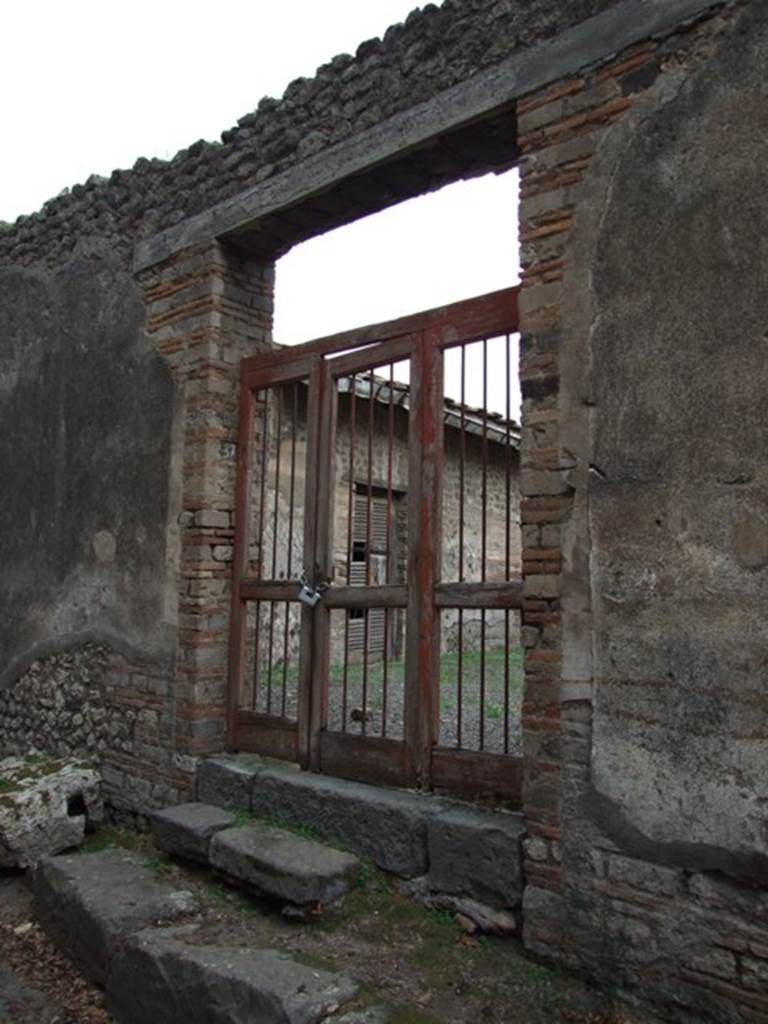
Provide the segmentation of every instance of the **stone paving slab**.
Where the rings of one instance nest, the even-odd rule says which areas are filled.
[[[193,802],[180,805],[152,813],[150,820],[151,829],[154,842],[159,848],[170,855],[207,864],[212,837],[218,832],[235,824],[235,815],[229,811],[206,803]]]
[[[319,1024],[357,993],[357,985],[349,976],[300,964],[285,954],[273,950],[194,944],[196,928],[149,929],[138,933],[123,949],[107,982],[107,1007],[118,1024],[238,1024],[252,1021],[261,1024]]]
[[[39,862],[35,875],[33,908],[36,918],[52,941],[69,957],[88,979],[97,984],[104,985],[112,958],[129,936],[150,925],[173,922],[197,910],[197,902],[190,892],[174,890],[168,883],[160,881],[140,857],[125,850],[109,849],[96,853],[46,858]]]
[[[210,865],[229,880],[248,889],[286,903],[301,907],[334,902],[356,884],[361,864],[354,855],[325,846],[317,842],[261,822],[255,822],[243,827],[227,829],[215,834],[211,842]]]

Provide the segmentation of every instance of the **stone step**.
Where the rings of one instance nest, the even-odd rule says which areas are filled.
[[[413,892],[441,907],[455,904],[456,910],[472,918],[482,930],[489,920],[499,922],[498,912],[503,912],[504,930],[508,930],[522,899],[521,846],[524,830],[523,815],[499,810],[489,810],[431,795],[375,786],[305,772],[261,760],[253,755],[221,755],[201,761],[197,774],[197,798],[221,807],[246,809],[256,816],[296,826],[310,826],[319,836],[369,859],[384,870],[414,881]]]
[[[304,908],[333,903],[356,885],[361,867],[360,861],[355,856],[262,822],[255,822],[244,826],[229,828],[216,832],[210,843],[209,862],[214,869],[228,880],[251,891],[292,906]]]
[[[306,966],[280,951],[212,939],[194,897],[157,878],[139,855],[114,848],[97,853],[41,859],[35,876],[33,909],[45,932],[90,980],[105,988],[109,1010],[117,1024],[233,1024],[252,1020],[267,1024],[308,1024],[347,1019],[342,1008],[358,991],[358,984],[345,973]],[[0,961],[0,1017],[3,1021],[3,984],[21,1009],[39,1014],[19,1021],[46,1021],[47,1008],[19,987]],[[232,827],[216,835],[249,831]],[[197,824],[205,816],[197,809]]]
[[[191,893],[177,890],[160,880],[137,854],[118,849],[110,849],[96,853],[43,858],[38,864],[34,880],[33,908],[35,916],[52,941],[69,957],[89,980],[102,986],[105,982],[113,959],[130,936],[151,925],[173,922],[198,910],[197,902]]]
[[[211,841],[215,833],[235,825],[235,814],[221,808],[200,802],[191,802],[151,813],[150,825],[154,843],[158,848],[172,856],[202,863],[208,863]]]
[[[261,1024],[314,1024],[326,1020],[357,993],[358,986],[348,975],[303,965],[279,951],[207,944],[195,926],[185,928],[151,929],[135,934],[116,962],[107,984],[107,1007],[118,1024],[224,1024],[251,1021]]]
[[[154,812],[150,819],[153,838],[158,847],[172,856],[208,864],[228,881],[257,895],[266,896],[295,907],[307,907],[334,902],[356,883],[361,866],[357,857],[275,826],[256,821],[240,827],[235,826],[235,815],[218,807],[200,802],[193,802]]]

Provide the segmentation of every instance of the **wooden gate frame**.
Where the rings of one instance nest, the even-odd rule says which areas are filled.
[[[521,799],[522,757],[437,747],[439,664],[439,619],[441,608],[520,609],[522,604],[522,580],[499,583],[440,583],[444,395],[441,356],[445,349],[518,331],[518,289],[514,287],[380,324],[372,325],[248,358],[241,363],[227,720],[228,750],[249,749],[298,762],[303,768],[371,781]],[[332,578],[331,513],[333,486],[331,447],[335,426],[335,378],[404,359],[411,361],[407,581],[405,585],[331,587],[316,609],[302,608],[298,713],[298,723],[240,708],[244,685],[247,601],[296,601],[299,580],[265,581],[249,576],[247,525],[250,521],[251,453],[256,391],[308,379],[307,454],[303,558],[306,576]],[[329,732],[323,728],[327,704],[329,619],[331,609],[375,607],[407,607],[406,637],[405,730],[403,740]]]

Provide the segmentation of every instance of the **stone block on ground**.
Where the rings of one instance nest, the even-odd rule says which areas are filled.
[[[100,774],[96,769],[79,761],[36,758],[7,758],[0,761],[0,867],[31,867],[42,857],[75,847],[84,841],[87,826],[101,822],[103,815]]]
[[[443,892],[432,891],[429,885],[428,877],[424,877],[402,882],[399,888],[402,893],[431,909],[452,912],[464,928],[471,933],[478,931],[497,936],[508,936],[517,933],[519,928],[518,915],[507,910],[494,908],[470,897],[453,895]]]
[[[328,842],[337,843],[372,861],[384,870],[406,877],[419,876],[427,870],[427,824],[445,805],[439,798],[392,789],[386,789],[361,783],[270,766],[263,769],[254,780],[251,809],[256,816],[285,822],[292,825],[308,825]]]
[[[251,795],[256,777],[266,766],[256,755],[239,755],[221,755],[204,759],[199,763],[196,774],[196,796],[198,801],[228,809],[249,811],[251,806]]]
[[[456,805],[430,820],[428,834],[429,869],[427,877],[429,888],[433,891],[468,897],[494,908],[513,909],[520,904],[522,897],[521,862],[521,842],[524,831],[522,816],[518,814],[485,811]]]
[[[300,907],[332,903],[356,884],[360,868],[360,861],[351,854],[337,850],[279,828],[259,822],[247,826],[229,829],[216,833],[211,842],[209,859],[211,866],[228,880],[249,890],[288,904]]]
[[[198,910],[192,893],[176,890],[159,879],[138,855],[124,850],[110,849],[96,853],[46,858],[40,861],[35,872],[33,909],[37,919],[49,937],[70,958],[89,980],[104,985],[113,956],[129,936],[151,925],[174,922]]]
[[[193,925],[187,928],[150,929],[140,932],[124,947],[107,982],[107,1007],[118,1024],[231,1024],[235,1022],[257,1021],[261,1024],[319,1024],[357,993],[357,985],[348,975],[302,965],[283,953],[271,950],[206,944]]]
[[[218,832],[235,824],[235,816],[231,812],[212,805],[198,802],[192,802],[151,813],[150,822],[153,839],[157,847],[172,856],[207,863],[211,838]]]

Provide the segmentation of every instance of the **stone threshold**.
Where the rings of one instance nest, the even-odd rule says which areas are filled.
[[[452,909],[478,920],[506,922],[499,930],[508,931],[522,900],[521,845],[525,827],[521,813],[486,809],[429,794],[387,788],[304,772],[292,765],[262,759],[252,754],[218,755],[199,762],[196,778],[196,800],[230,810],[240,810],[277,825],[306,829],[319,838],[374,863],[378,868],[407,880],[409,892],[423,902]]]

